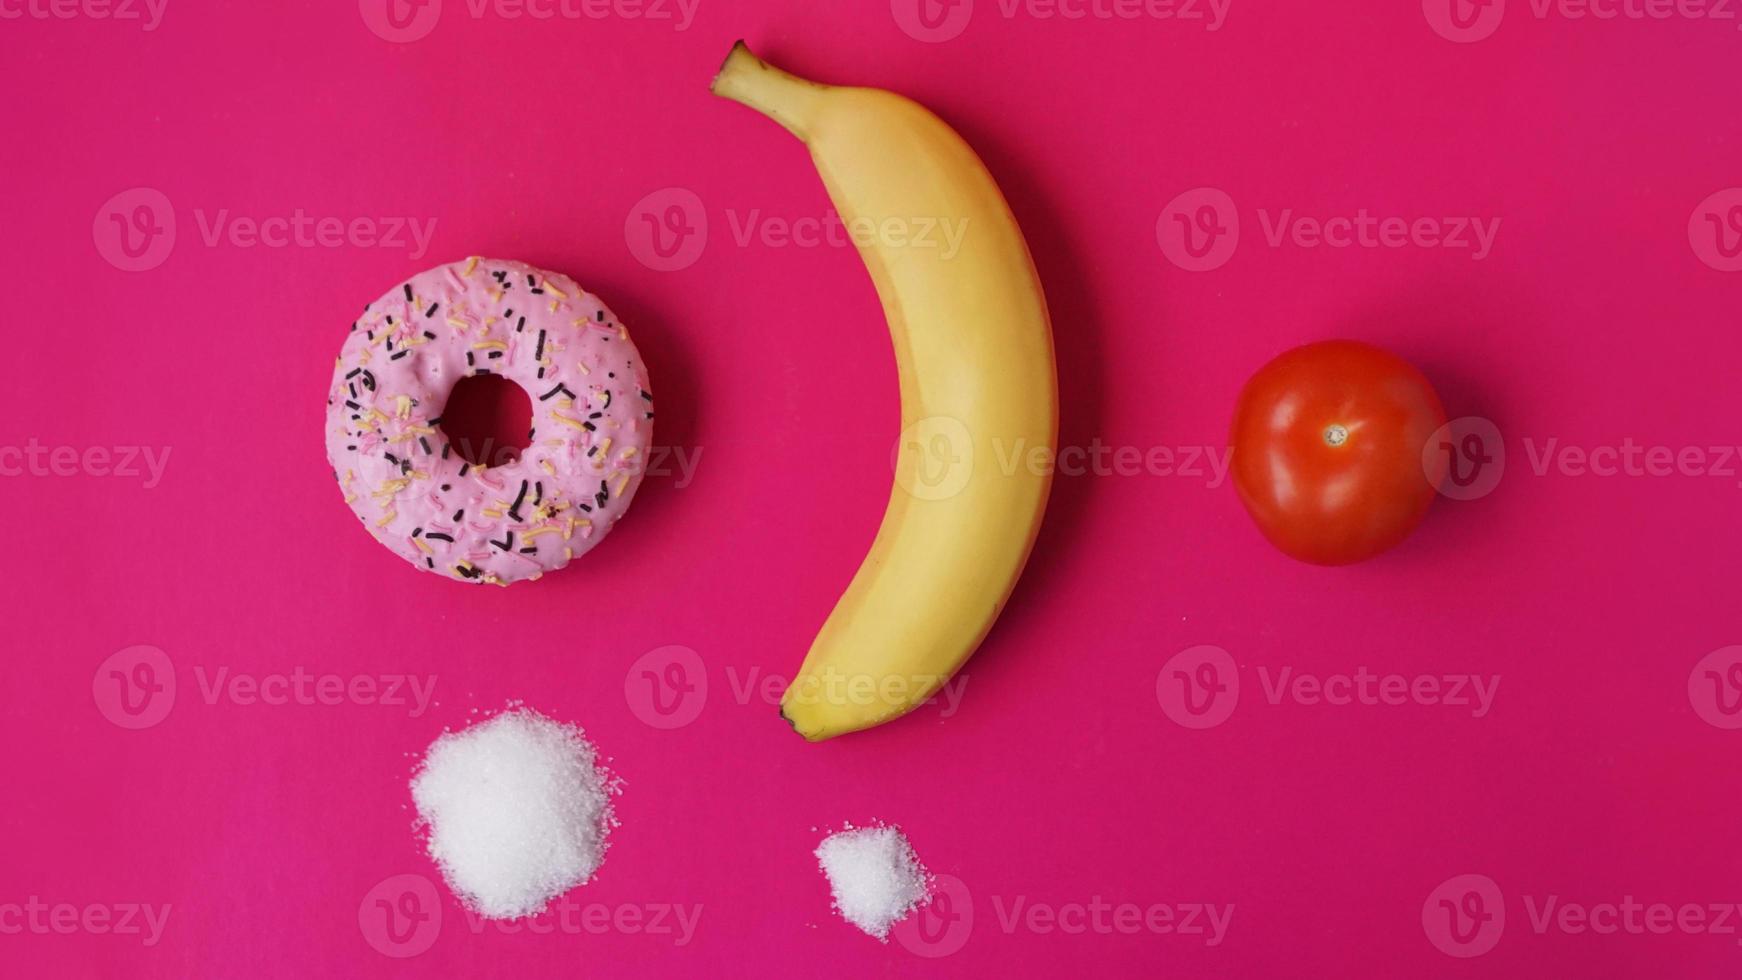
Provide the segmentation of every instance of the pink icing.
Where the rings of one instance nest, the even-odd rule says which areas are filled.
[[[341,349],[328,399],[326,451],[348,503],[375,539],[420,568],[467,582],[505,585],[558,569],[598,544],[629,506],[643,476],[650,450],[653,410],[646,368],[625,330],[600,300],[567,278],[517,262],[474,258],[421,273],[368,307]],[[533,404],[533,439],[517,462],[487,469],[466,463],[449,444],[438,422],[452,386],[462,377],[486,372],[513,380],[528,392]]]

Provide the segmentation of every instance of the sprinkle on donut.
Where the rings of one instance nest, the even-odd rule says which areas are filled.
[[[506,585],[558,569],[598,544],[627,509],[641,481],[649,453],[654,414],[646,368],[623,326],[598,299],[567,278],[520,263],[475,257],[420,274],[366,307],[341,348],[328,398],[326,450],[345,499],[374,538],[419,568],[468,583]],[[441,429],[442,408],[461,377],[500,375],[526,389],[533,406],[532,440],[518,460],[495,468],[466,462]]]

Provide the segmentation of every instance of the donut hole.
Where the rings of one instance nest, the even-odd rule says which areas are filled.
[[[530,444],[532,408],[529,394],[515,382],[496,375],[477,375],[462,378],[453,388],[441,415],[440,429],[456,454],[470,464],[497,467],[515,462]]]

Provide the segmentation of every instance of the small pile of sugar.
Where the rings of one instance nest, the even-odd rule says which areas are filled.
[[[614,823],[609,800],[618,784],[600,765],[595,748],[577,726],[561,724],[527,708],[516,708],[465,730],[445,733],[433,743],[410,785],[422,826],[428,830],[428,850],[449,885],[469,907],[486,918],[512,919],[539,913],[553,898],[590,879],[602,862],[606,835]]]
[[[856,829],[849,827],[824,839],[814,853],[830,884],[836,910],[849,922],[884,942],[891,927],[929,899],[930,878],[904,835],[896,827],[880,826]]]

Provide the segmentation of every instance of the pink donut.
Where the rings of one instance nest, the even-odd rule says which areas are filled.
[[[626,331],[600,300],[567,278],[517,262],[474,258],[421,273],[366,308],[340,351],[328,400],[326,451],[347,502],[375,539],[419,568],[469,583],[506,585],[563,567],[601,541],[629,506],[642,479],[649,452],[654,413],[646,369]],[[533,404],[532,442],[514,463],[490,468],[470,464],[450,445],[441,428],[442,410],[457,379],[488,373],[511,379],[527,391]]]

